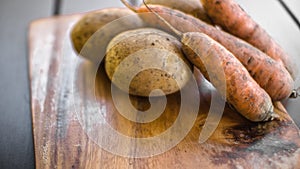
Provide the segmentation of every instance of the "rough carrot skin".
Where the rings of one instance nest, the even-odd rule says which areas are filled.
[[[264,121],[269,119],[274,116],[273,111],[273,107],[271,99],[267,93],[260,87],[250,75],[246,69],[234,55],[221,45],[206,35],[202,33],[196,32],[189,32],[183,34],[182,40],[183,47],[183,51],[188,53],[187,56],[193,64],[200,65],[196,63],[202,62],[206,69],[212,72],[211,83],[215,86],[218,91],[222,91],[222,84],[223,86],[225,81],[226,88],[225,93],[220,92],[224,97],[226,92],[226,98],[227,102],[231,104],[238,112],[248,119],[252,121]],[[215,70],[216,62],[220,63],[220,65],[224,71],[225,79],[224,81],[220,80],[222,77],[221,73]],[[194,51],[195,54],[189,54],[190,51]],[[201,67],[197,66],[201,71],[203,69],[202,65]]]
[[[208,23],[211,23],[211,21],[207,14],[206,13],[200,1],[198,0],[145,0],[145,3],[148,4],[154,4],[166,6],[172,8],[172,9],[176,9],[200,19]]]
[[[168,22],[174,27],[178,30],[182,32],[201,32],[206,34],[216,41],[218,42],[237,57],[240,62],[244,65],[251,75],[262,88],[266,90],[266,91],[274,101],[281,100],[289,97],[293,89],[294,85],[294,81],[289,73],[282,64],[274,60],[264,53],[258,49],[246,42],[230,34],[216,28],[192,16],[186,14],[177,10],[171,9],[170,8],[158,5],[148,5],[152,10],[160,15]],[[140,17],[152,27],[158,27],[164,30],[172,33],[172,31],[160,20],[153,14],[149,13],[145,14],[140,14]],[[149,12],[146,7],[142,6],[135,11],[139,13]]]
[[[275,60],[283,63],[286,68],[294,79],[296,78],[297,74],[297,69],[290,56],[286,54],[280,45],[257,23],[240,7],[238,3],[233,0],[201,0],[203,6],[210,17],[214,23],[222,27],[223,29],[232,34],[243,39],[264,52]]]

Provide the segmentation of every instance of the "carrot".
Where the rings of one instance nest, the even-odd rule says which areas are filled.
[[[189,32],[183,33],[179,31],[162,18],[157,13],[153,13],[158,17],[180,38],[183,45],[183,51],[191,62],[202,71],[203,69],[207,70],[207,74],[204,74],[205,78],[210,78],[211,82],[214,86],[227,101],[229,103],[241,114],[248,119],[252,121],[265,121],[273,118],[276,116],[273,111],[273,106],[272,101],[268,94],[257,84],[246,69],[235,56],[220,44],[205,34],[198,32]],[[145,4],[147,8],[149,7]]]
[[[284,67],[282,64],[277,62],[271,58],[261,51],[244,41],[236,37],[218,29],[192,16],[186,14],[177,10],[170,9],[170,8],[158,5],[148,5],[151,9],[153,11],[157,13],[165,19],[169,23],[174,27],[181,32],[201,32],[206,34],[216,41],[222,45],[237,57],[240,62],[244,65],[251,75],[256,81],[270,96],[274,100],[281,100],[289,97],[293,89],[294,82],[288,71]],[[134,11],[138,13],[144,13],[139,15],[141,16],[145,22],[154,27],[159,27],[165,31],[172,32],[169,27],[166,26],[165,23],[157,19],[155,15],[148,14],[144,14],[150,10],[144,6],[137,8],[130,5],[126,1],[122,0],[125,5]]]
[[[216,69],[215,66],[219,65],[212,61],[217,60],[221,62],[220,65],[221,65],[225,75],[226,93],[226,98],[227,102],[231,104],[238,112],[248,119],[252,121],[265,121],[273,118],[274,117],[272,101],[268,94],[260,87],[250,75],[246,69],[234,56],[234,55],[221,45],[206,35],[202,33],[196,32],[187,32],[189,33],[184,33],[181,40],[183,44],[183,52],[188,53],[192,48],[196,55],[187,55],[189,60],[196,65],[199,61],[203,63],[210,74],[214,75],[210,78],[213,85],[219,90],[222,88],[221,83],[223,83],[220,76],[218,72],[214,73],[214,71],[210,73],[210,70]],[[203,67],[197,67],[202,71]]]
[[[154,4],[161,5],[169,7],[173,9],[176,9],[200,19],[208,23],[212,23],[210,19],[204,10],[202,5],[200,1],[198,0],[145,0],[145,3],[148,4]]]
[[[286,54],[280,45],[257,23],[240,7],[238,3],[233,0],[201,0],[203,6],[214,23],[222,27],[223,29],[232,34],[243,39],[264,52],[278,62],[282,62],[293,78],[295,79],[297,73],[297,69],[290,56]]]

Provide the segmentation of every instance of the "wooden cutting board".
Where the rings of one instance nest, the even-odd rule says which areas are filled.
[[[70,30],[73,25],[82,15],[69,15],[42,19],[32,22],[29,31],[29,57],[31,88],[31,101],[36,165],[37,169],[70,168],[273,168],[299,168],[300,160],[300,143],[299,130],[280,103],[275,103],[276,111],[281,116],[283,120],[261,123],[250,122],[226,106],[220,123],[211,137],[205,143],[199,143],[199,136],[205,122],[210,105],[211,95],[212,90],[196,70],[195,75],[199,85],[198,89],[200,93],[200,109],[191,129],[183,139],[176,145],[163,153],[143,158],[128,157],[114,154],[101,146],[95,138],[96,134],[92,134],[88,130],[96,126],[100,129],[102,124],[107,123],[116,131],[131,138],[146,138],[153,137],[162,133],[175,123],[180,107],[180,94],[176,93],[166,97],[168,101],[164,112],[154,121],[147,123],[135,123],[123,117],[115,107],[111,94],[111,84],[103,70],[103,64],[99,69],[95,79],[95,92],[92,97],[88,93],[90,83],[86,82],[90,77],[94,64],[79,58],[73,50],[70,43]],[[139,109],[149,109],[149,103],[147,99],[138,97],[131,97],[131,103]],[[94,109],[95,102],[103,116],[92,116],[85,114],[85,110]],[[136,151],[136,142],[120,142],[117,146]],[[114,142],[114,138],[109,138],[108,142]],[[127,154],[135,155],[134,151]]]

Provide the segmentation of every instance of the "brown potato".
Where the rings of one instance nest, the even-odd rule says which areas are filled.
[[[155,89],[159,89],[166,94],[170,94],[175,92],[182,88],[188,81],[191,75],[191,65],[185,58],[181,51],[181,43],[174,37],[160,30],[151,28],[144,28],[124,32],[118,35],[109,43],[105,60],[105,69],[108,75],[108,76],[117,87],[125,91],[129,90],[129,94],[141,96],[148,96],[150,92],[152,96],[160,96],[162,93],[151,93]]]
[[[128,30],[143,27],[143,22],[135,13],[130,10],[126,8],[106,8],[108,9],[103,9],[91,12],[88,13],[81,18],[73,27],[71,33],[71,38],[73,46],[77,53],[79,53],[84,57],[95,62],[100,54],[104,56],[106,47],[109,42],[113,37],[122,32]],[[112,22],[117,20],[118,18],[118,22]],[[85,48],[83,53],[81,50]]]

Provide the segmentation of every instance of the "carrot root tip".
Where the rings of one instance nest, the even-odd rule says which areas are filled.
[[[300,87],[298,87],[298,88],[293,90],[290,96],[290,98],[296,98],[300,96]]]
[[[268,111],[266,116],[264,120],[262,121],[272,121],[276,119],[280,119],[280,116],[274,112],[272,111]]]

